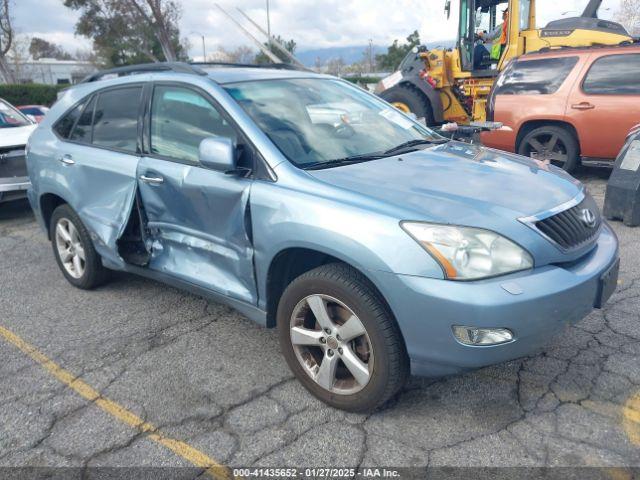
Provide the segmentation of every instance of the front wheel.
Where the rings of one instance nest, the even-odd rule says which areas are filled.
[[[525,135],[518,147],[518,153],[522,155],[531,157],[538,160],[547,161],[563,169],[568,172],[572,172],[577,168],[579,161],[579,148],[578,143],[573,134],[564,128],[555,126],[544,126],[535,129]]]
[[[279,303],[277,319],[281,349],[289,366],[301,383],[314,395],[331,406],[353,412],[368,412],[384,404],[404,385],[409,373],[409,362],[398,326],[375,291],[361,274],[348,266],[340,264],[329,264],[317,268],[300,276],[287,287]]]
[[[434,116],[431,104],[427,97],[415,86],[408,84],[401,84],[393,87],[381,93],[380,97],[405,113],[413,113],[419,119],[424,118],[427,126],[435,124]]]

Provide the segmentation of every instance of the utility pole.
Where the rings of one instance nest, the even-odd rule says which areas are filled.
[[[268,36],[268,50],[273,52],[273,47],[278,50],[279,50],[291,60],[295,64],[302,68],[306,68],[303,64],[276,39],[270,36],[268,32],[266,31],[257,23],[242,10],[238,7],[235,9],[259,31],[264,35]]]
[[[251,39],[260,50],[274,63],[279,64],[284,62],[274,54],[261,42],[255,37],[244,27],[228,13],[217,3],[214,3],[215,6],[244,33],[247,38]]]
[[[190,34],[199,35],[197,36],[201,37],[202,43],[203,62],[206,62],[206,54],[205,41],[205,37],[202,33],[194,31],[191,31]]]
[[[373,69],[373,40],[371,39],[369,39],[369,73],[372,73]]]

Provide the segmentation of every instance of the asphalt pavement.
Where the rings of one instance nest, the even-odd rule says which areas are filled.
[[[280,353],[275,331],[259,327],[231,309],[133,275],[117,274],[106,286],[90,292],[75,289],[62,278],[43,232],[38,228],[26,201],[0,207],[0,467],[19,466],[79,467],[206,467],[207,463],[240,467],[337,466],[348,467],[501,466],[611,466],[624,479],[626,468],[640,465],[640,230],[612,223],[621,243],[621,285],[608,304],[559,336],[539,355],[444,379],[412,379],[402,393],[385,409],[370,415],[347,414],[323,405],[304,390],[291,375]],[[589,170],[578,175],[602,204],[607,171]]]

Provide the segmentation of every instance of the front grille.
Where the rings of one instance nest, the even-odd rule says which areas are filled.
[[[25,158],[25,151],[24,147],[12,147],[8,148],[0,148],[0,178],[5,178],[22,177],[27,176],[27,170]]]
[[[552,241],[556,243],[562,248],[567,250],[579,247],[593,239],[597,234],[602,224],[602,219],[598,208],[594,200],[588,194],[580,204],[549,217],[535,223],[536,228]],[[593,223],[588,221],[593,219]],[[592,218],[588,212],[591,212]]]

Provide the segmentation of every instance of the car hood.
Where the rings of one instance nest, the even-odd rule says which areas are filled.
[[[580,183],[558,168],[545,166],[525,157],[458,142],[449,142],[444,144],[398,156],[335,168],[308,171],[316,178],[337,187],[349,190],[410,212],[414,219],[479,226],[487,226],[487,216],[497,215],[507,220],[542,213],[560,205],[576,197],[583,188]]]
[[[21,127],[0,128],[0,147],[22,146],[26,144],[31,134],[37,127],[37,125],[34,124]]]

